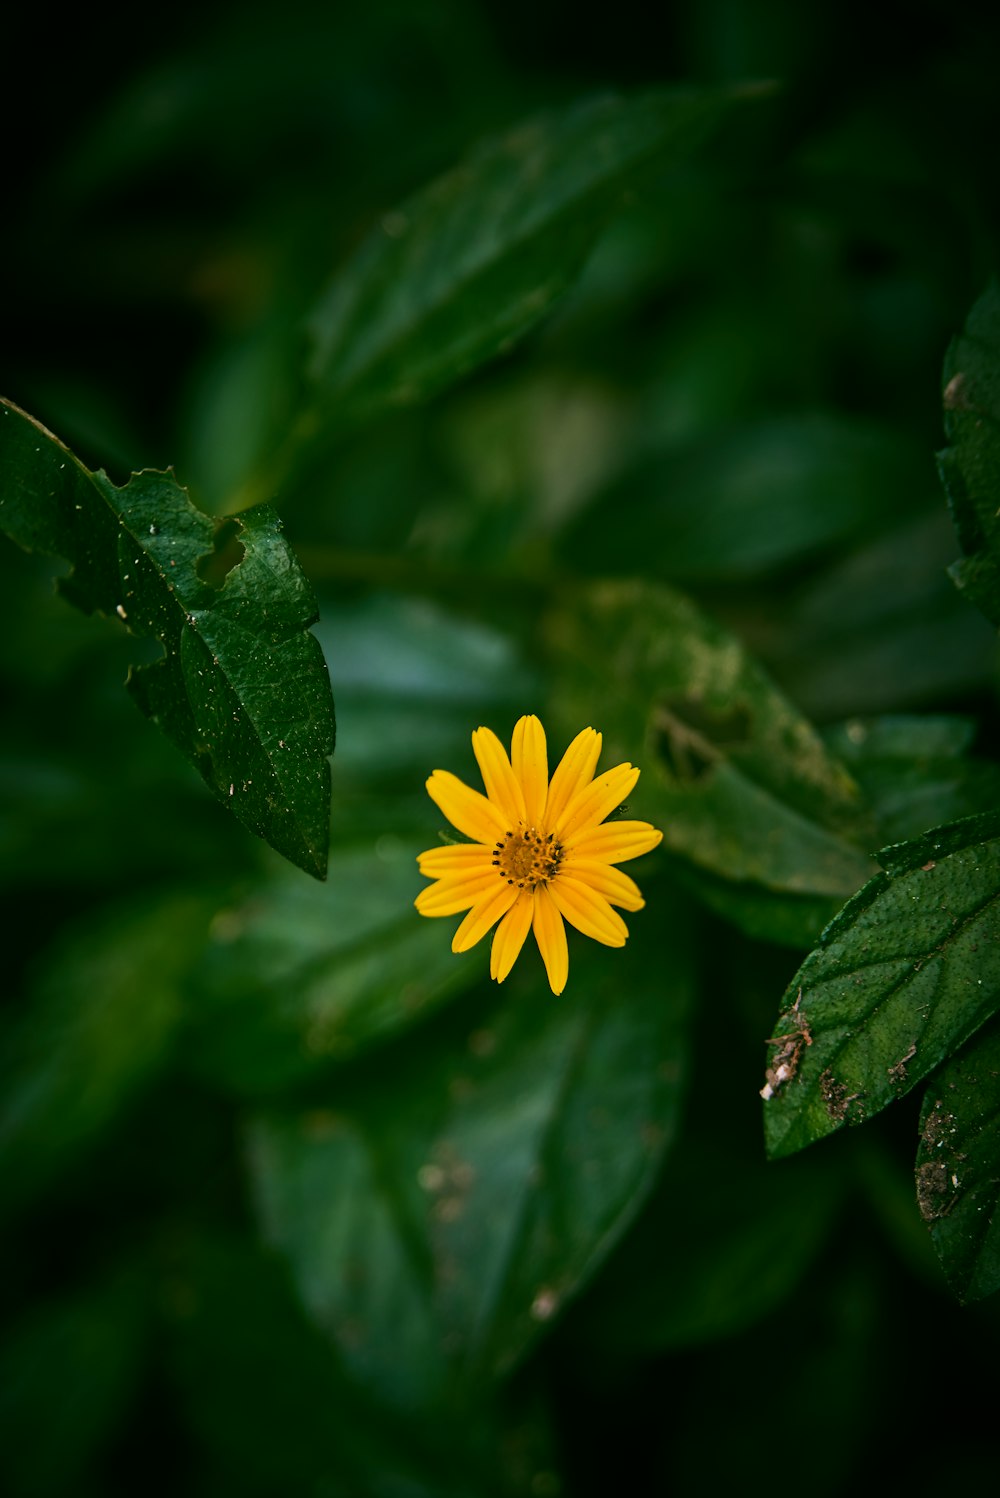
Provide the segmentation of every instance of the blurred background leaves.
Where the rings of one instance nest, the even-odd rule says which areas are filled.
[[[431,1495],[595,1495],[621,1483],[621,1451],[632,1453],[635,1491],[735,1486],[779,1463],[828,1494],[889,1459],[900,1486],[978,1483],[993,1468],[989,1432],[961,1419],[901,1449],[897,1432],[927,1400],[927,1368],[947,1367],[951,1408],[972,1410],[997,1327],[995,1299],[959,1309],[947,1288],[970,1300],[995,1285],[993,1083],[993,1020],[914,1096],[793,1160],[764,1164],[758,1091],[779,1000],[827,918],[877,869],[872,852],[998,805],[994,631],[947,578],[958,541],[937,480],[942,358],[997,266],[995,26],[930,0],[882,7],[628,1],[595,19],[569,6],[384,0],[363,10],[295,0],[150,15],[142,39],[103,14],[66,18],[54,49],[44,19],[22,8],[5,20],[7,54],[34,87],[2,98],[8,143],[0,305],[0,389],[120,485],[132,469],[169,467],[210,515],[272,501],[320,604],[319,637],[338,703],[329,880],[313,883],[248,836],[129,703],[120,685],[136,650],[117,620],[71,612],[53,594],[55,566],[2,543],[4,738],[0,754],[4,907],[0,1476],[13,1494]],[[543,713],[556,749],[588,722],[643,772],[627,814],[664,823],[666,844],[635,869],[646,899],[624,953],[573,945],[569,988],[553,1001],[533,950],[499,991],[485,980],[485,951],[451,955],[448,924],[417,919],[415,855],[441,830],[422,781],[436,765],[476,781],[468,733],[482,722],[506,736],[522,711]],[[386,404],[396,278],[410,273],[400,215],[436,202],[453,237],[454,185],[490,173],[514,222],[535,201],[500,143],[545,119],[577,131],[600,191],[569,195],[512,296],[548,287],[523,320],[473,312],[449,282],[450,314],[419,351],[421,402]],[[728,105],[696,149],[599,158],[585,123],[654,108],[665,86]],[[381,396],[312,420],[309,319],[318,305],[387,363]],[[499,221],[466,208],[467,245]],[[425,265],[426,286],[462,262],[450,252]],[[939,1126],[961,1097],[962,1134]]]

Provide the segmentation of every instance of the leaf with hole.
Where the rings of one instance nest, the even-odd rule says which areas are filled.
[[[170,472],[143,471],[119,489],[102,471],[91,472],[50,432],[9,402],[0,402],[0,470],[4,474],[0,525],[23,548],[66,558],[72,570],[59,584],[62,594],[82,610],[118,617],[133,634],[156,638],[164,649],[161,659],[132,668],[127,686],[136,703],[198,770],[209,787],[244,825],[305,871],[323,878],[329,837],[330,756],[334,745],[334,715],[328,675],[318,642],[308,629],[318,616],[312,591],[283,536],[276,513],[264,505],[218,523],[195,507]]]
[[[624,581],[596,584],[577,594],[549,620],[549,641],[557,666],[555,708],[566,727],[591,721],[605,733],[607,761],[634,760],[643,768],[632,813],[663,827],[665,848],[677,855],[679,871],[701,896],[752,934],[806,946],[870,874],[871,830],[865,800],[852,777],[734,636],[700,612],[693,603],[664,585]]]

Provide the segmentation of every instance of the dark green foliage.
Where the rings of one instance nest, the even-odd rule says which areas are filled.
[[[961,1419],[981,1404],[999,1305],[1000,772],[994,627],[1000,620],[1000,229],[995,190],[997,25],[934,7],[624,2],[594,22],[578,7],[458,0],[266,4],[174,8],[150,45],[99,12],[60,24],[25,6],[5,18],[5,57],[38,87],[9,90],[0,268],[0,691],[0,864],[5,925],[0,1009],[0,1488],[31,1498],[589,1498],[801,1485],[831,1498],[887,1469],[900,1493],[979,1491],[995,1477],[992,1428]],[[663,844],[627,867],[643,892],[622,951],[570,932],[569,985],[553,996],[532,936],[502,987],[489,982],[489,940],[455,955],[455,918],[419,917],[417,854],[456,836],[423,787],[436,767],[480,785],[469,734],[483,723],[505,739],[528,712],[545,722],[551,767],[581,727],[603,733],[602,769],[630,760],[642,775],[615,817],[655,822]],[[937,1392],[945,1370],[949,1418],[900,1439]]]
[[[164,657],[130,672],[129,690],[140,708],[192,762],[211,789],[244,824],[309,873],[324,877],[329,827],[329,770],[325,759],[333,750],[334,724],[328,677],[319,648],[307,628],[317,617],[312,591],[282,536],[279,518],[264,506],[219,524],[195,508],[171,475],[143,471],[120,490],[101,472],[92,475],[57,439],[15,406],[0,403],[0,463],[3,469],[2,527],[20,546],[65,558],[73,569],[60,586],[65,596],[84,611],[118,615],[132,633],[157,639]]]

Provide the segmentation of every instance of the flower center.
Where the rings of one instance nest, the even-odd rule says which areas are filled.
[[[509,831],[495,845],[492,861],[500,876],[509,884],[522,888],[534,889],[537,885],[546,883],[556,875],[563,857],[563,849],[551,833],[546,835],[534,828],[522,826],[518,831]]]

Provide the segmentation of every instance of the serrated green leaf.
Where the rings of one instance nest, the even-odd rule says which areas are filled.
[[[0,1052],[4,1059],[0,1109],[0,1211],[6,1214],[29,1202],[95,1141],[135,1095],[162,1068],[171,1052],[181,1014],[178,988],[204,937],[213,903],[206,899],[180,897],[116,909],[64,938],[30,985],[26,1009],[12,1018]]]
[[[331,287],[311,320],[315,349],[310,372],[324,404],[337,409],[339,419],[383,404],[420,401],[514,343],[535,325],[577,275],[599,231],[626,194],[653,173],[690,154],[732,108],[738,91],[654,91],[629,98],[599,97],[518,127],[502,138],[486,141],[464,164],[389,213]]]
[[[857,784],[734,637],[706,617],[688,600],[664,586],[629,581],[594,585],[550,620],[549,636],[556,663],[555,708],[564,724],[594,722],[605,734],[607,758],[638,761],[643,773],[629,811],[663,828],[665,845],[712,883],[708,898],[751,933],[806,944],[869,875],[867,810]]]
[[[972,308],[962,334],[953,341],[945,358],[943,395],[945,430],[951,446],[939,455],[939,468],[964,556],[950,569],[957,586],[995,624],[1000,624],[1000,404],[1000,286],[994,281]]]
[[[967,819],[879,853],[885,871],[867,884],[830,925],[789,986],[770,1046],[764,1128],[769,1152],[774,1157],[787,1155],[844,1126],[867,1120],[932,1072],[1000,1007],[1000,813]]]
[[[951,1288],[963,1302],[982,1298],[1000,1289],[1000,1026],[994,1020],[939,1072],[927,1090],[921,1112],[920,1137],[915,1169],[918,1205]]]
[[[259,1211],[268,1237],[288,1256],[304,1302],[358,1376],[402,1404],[419,1408],[442,1397],[454,1381],[489,1379],[509,1370],[600,1261],[646,1192],[674,1128],[682,1077],[689,989],[690,936],[679,918],[668,923],[669,963],[664,967],[635,939],[624,952],[600,953],[582,965],[570,996],[542,995],[537,977],[515,973],[504,986],[503,1001],[464,1019],[455,1012],[431,1051],[413,1042],[340,1094],[336,1111],[259,1116],[250,1127],[250,1156]]]
[[[318,643],[307,628],[317,617],[312,591],[282,535],[276,514],[264,505],[219,524],[194,507],[171,473],[144,471],[118,489],[103,472],[91,473],[50,433],[17,407],[0,401],[0,466],[4,473],[0,524],[21,547],[67,558],[73,570],[60,584],[63,594],[84,611],[118,615],[134,634],[155,637],[165,649],[161,660],[132,669],[128,685],[134,700],[193,764],[216,796],[252,831],[294,863],[320,879],[324,876],[329,832],[329,757],[334,745],[334,723],[328,676]]]

